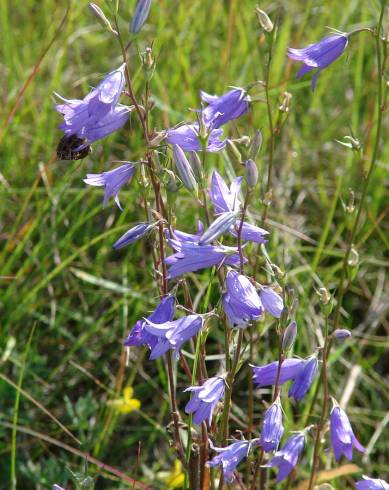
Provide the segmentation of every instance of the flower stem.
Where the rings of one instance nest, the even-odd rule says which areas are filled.
[[[361,215],[363,210],[367,195],[369,184],[376,165],[378,155],[381,136],[383,112],[384,108],[382,92],[382,76],[386,57],[382,63],[380,40],[380,36],[385,8],[387,1],[383,0],[381,6],[381,10],[378,24],[376,32],[371,31],[375,36],[376,47],[377,67],[378,73],[377,78],[378,82],[377,89],[377,105],[378,115],[376,135],[373,153],[367,174],[365,178],[362,190],[362,194],[355,219],[351,230],[350,237],[343,261],[339,286],[337,302],[335,308],[332,332],[338,328],[340,320],[340,312],[343,301],[344,295],[347,289],[345,283],[347,272],[349,259],[353,244],[357,233]],[[324,426],[329,395],[328,384],[327,366],[332,344],[332,337],[329,333],[328,319],[326,316],[325,335],[325,343],[323,351],[323,361],[321,378],[323,386],[323,401],[321,414],[316,436],[312,467],[308,490],[312,490],[315,480],[317,470],[319,465],[320,445],[321,436]]]

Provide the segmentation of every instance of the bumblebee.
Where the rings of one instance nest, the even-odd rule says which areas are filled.
[[[58,160],[79,160],[85,158],[91,151],[91,147],[92,146],[88,145],[80,149],[77,148],[84,144],[86,140],[82,138],[80,138],[75,134],[63,136],[58,143],[56,152]]]

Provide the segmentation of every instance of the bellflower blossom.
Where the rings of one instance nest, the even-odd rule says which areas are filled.
[[[137,321],[124,343],[125,346],[136,346],[147,345],[149,349],[153,349],[159,341],[158,337],[150,333],[145,329],[146,319],[141,319]],[[175,313],[175,296],[170,295],[163,298],[154,311],[146,318],[155,324],[161,324],[172,321]]]
[[[98,174],[87,174],[86,178],[83,181],[87,184],[93,186],[104,186],[105,190],[103,206],[105,208],[110,197],[113,197],[118,207],[122,210],[118,196],[120,189],[133,178],[136,168],[132,163],[127,163],[112,170]]]
[[[195,424],[201,424],[204,420],[208,419],[210,425],[211,423],[214,409],[217,404],[224,395],[225,389],[225,381],[223,377],[218,376],[207,379],[201,386],[191,386],[184,390],[185,392],[189,391],[193,392],[192,398],[187,404],[185,408],[185,413],[194,413],[193,420]]]
[[[235,224],[237,216],[235,212],[226,212],[219,215],[216,219],[203,234],[200,238],[199,243],[201,245],[205,245],[209,244],[221,235],[228,230]]]
[[[277,450],[284,431],[284,428],[282,424],[282,411],[281,404],[279,398],[266,410],[264,417],[261,435],[261,446],[265,452],[269,452],[275,450]]]
[[[288,48],[288,57],[294,60],[304,62],[297,74],[298,79],[307,73],[317,68],[317,71],[313,77],[312,82],[312,90],[315,90],[317,79],[322,69],[328,66],[340,56],[346,48],[348,44],[348,35],[344,33],[330,35],[329,36],[318,42],[301,49]]]
[[[247,322],[258,319],[263,311],[262,304],[255,288],[249,279],[235,271],[232,270],[227,273],[226,282],[226,287],[227,291],[222,297],[223,307],[229,321],[232,326],[242,327],[246,326]]]
[[[280,318],[282,312],[284,307],[284,303],[281,296],[277,293],[270,287],[261,287],[259,293],[260,298],[264,308],[269,313],[276,318]]]
[[[240,261],[237,247],[205,245],[200,245],[197,243],[189,241],[183,241],[175,239],[168,239],[170,246],[175,250],[174,254],[166,258],[164,262],[168,265],[169,279],[172,279],[188,272],[194,272],[201,269],[223,264],[230,265],[238,265]]]
[[[331,445],[335,455],[335,459],[338,461],[343,454],[348,460],[352,460],[353,451],[353,447],[362,453],[365,452],[365,448],[360,443],[355,436],[346,413],[334,400],[334,406],[331,411],[330,416],[330,433]]]
[[[361,481],[360,479],[357,483],[356,481],[356,489],[359,490],[389,490],[389,484],[385,481],[381,479],[374,479],[367,476],[363,475]]]
[[[120,128],[126,123],[131,108],[118,104],[118,100],[123,90],[125,81],[124,74],[125,65],[123,64],[120,68],[110,73],[88,94],[82,100],[76,99],[66,99],[56,94],[64,103],[56,105],[56,110],[64,116],[64,123],[59,126],[66,135],[76,135],[80,138],[86,140],[82,147],[89,145],[95,141],[103,138]]]
[[[315,354],[304,361],[302,368],[298,373],[293,384],[290,388],[288,393],[289,397],[294,397],[296,401],[300,401],[305,395],[309,389],[316,375],[318,366],[318,360]]]
[[[202,147],[199,138],[198,140],[199,126],[196,122],[193,124],[185,124],[175,128],[168,129],[166,133],[166,141],[172,145],[178,145],[183,151],[201,151]],[[223,133],[223,129],[210,129],[210,132],[206,151],[211,152],[216,152],[220,151],[225,147],[226,143],[225,141],[221,139]]]
[[[215,214],[220,214],[226,212],[235,212],[239,211],[241,204],[238,195],[240,191],[242,181],[242,177],[238,177],[234,179],[229,188],[224,180],[216,170],[212,173],[211,182],[211,187],[209,193],[210,198],[214,206]]]
[[[203,318],[199,315],[188,315],[177,320],[171,321],[167,321],[163,323],[157,323],[153,322],[148,319],[145,319],[145,330],[158,338],[158,341],[151,351],[150,356],[150,360],[154,360],[164,354],[171,349],[175,352],[176,359],[179,357],[180,350],[183,344],[197,334],[202,327],[203,323]]]
[[[262,366],[258,366],[252,365],[253,371],[253,379],[254,383],[258,388],[266,386],[270,386],[275,384],[278,370],[278,360],[269,364]],[[295,379],[305,364],[305,360],[299,359],[285,359],[281,365],[279,384],[281,385],[290,380]]]
[[[305,437],[303,433],[297,433],[288,438],[284,446],[281,450],[277,451],[271,460],[266,466],[269,467],[278,467],[277,483],[287,478],[290,473],[296,465],[299,457],[304,448],[305,442]]]
[[[251,448],[259,445],[259,439],[254,439],[250,441],[244,440],[235,442],[224,448],[220,448],[214,447],[212,443],[210,443],[212,449],[219,453],[211,460],[206,462],[207,467],[213,467],[221,465],[222,467],[224,478],[230,484],[235,478],[234,473],[238,464],[245,458],[247,457]]]
[[[249,108],[249,98],[245,90],[241,88],[234,88],[220,96],[207,94],[206,92],[202,91],[200,93],[202,101],[208,104],[208,105],[202,112],[205,123],[208,124],[212,123],[214,128],[218,128],[231,120],[235,119],[246,113]]]

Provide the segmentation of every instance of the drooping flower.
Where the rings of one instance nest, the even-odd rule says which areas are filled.
[[[275,450],[277,450],[284,431],[284,428],[282,424],[282,410],[280,400],[278,397],[277,399],[266,411],[264,417],[261,435],[261,446],[265,452],[269,452]]]
[[[241,206],[241,203],[238,197],[240,190],[242,181],[242,177],[238,177],[234,179],[229,188],[220,174],[216,171],[214,171],[211,178],[211,187],[209,192],[210,198],[214,206],[215,214],[218,214],[230,211],[231,212],[238,212]]]
[[[330,433],[331,445],[335,455],[335,459],[338,461],[343,454],[348,460],[352,460],[353,451],[353,447],[362,453],[365,452],[365,448],[360,443],[354,435],[350,422],[345,411],[334,401],[334,406],[331,411],[330,416]]]
[[[132,412],[135,410],[139,410],[141,406],[141,402],[137,399],[133,398],[134,391],[132,387],[128,386],[123,389],[123,396],[109,401],[108,404],[114,407],[115,410],[122,414],[127,414]]]
[[[330,35],[329,36],[318,42],[301,49],[288,48],[288,57],[294,60],[304,62],[297,74],[297,78],[301,78],[305,74],[317,68],[317,70],[312,80],[312,90],[315,90],[317,79],[322,69],[328,66],[339,57],[342,55],[348,44],[348,35],[344,33]]]
[[[220,96],[210,95],[203,91],[200,92],[202,101],[208,104],[208,105],[202,112],[204,120],[206,124],[212,124],[214,128],[218,128],[230,121],[239,117],[247,112],[249,108],[249,97],[244,89],[240,88],[234,88]]]
[[[201,245],[205,245],[209,244],[221,235],[232,227],[236,223],[237,213],[228,211],[227,212],[220,214],[216,219],[202,235],[200,238],[199,243]]]
[[[284,304],[281,296],[277,293],[270,287],[261,287],[259,293],[264,309],[276,318],[280,318],[282,312],[284,307]]]
[[[263,312],[262,303],[255,288],[249,279],[235,271],[232,270],[227,273],[226,282],[226,287],[227,291],[222,297],[223,307],[229,321],[232,326],[243,327],[250,321],[257,320]]]
[[[114,199],[119,208],[122,209],[120,203],[118,196],[120,190],[125,184],[131,180],[135,173],[136,167],[131,163],[127,163],[116,168],[110,171],[104,172],[100,174],[87,174],[86,178],[83,181],[87,184],[93,186],[104,186],[105,190],[103,206],[105,208],[110,197],[114,197]]]
[[[136,346],[147,345],[152,350],[158,342],[158,337],[152,334],[145,329],[146,322],[145,318],[137,321],[124,343],[125,346]],[[170,295],[163,298],[154,311],[154,312],[146,318],[156,324],[161,324],[172,321],[175,313],[175,296]]]
[[[174,254],[166,258],[164,262],[168,265],[169,280],[188,272],[194,272],[201,269],[223,264],[230,265],[238,265],[240,261],[237,247],[205,245],[200,245],[197,243],[189,241],[183,241],[175,239],[168,239],[170,246],[175,250]]]
[[[134,33],[138,33],[141,29],[146,21],[149,14],[150,9],[151,5],[151,0],[138,0],[130,26],[130,32]]]
[[[294,397],[296,401],[300,401],[305,395],[309,389],[314,379],[317,372],[318,367],[318,363],[317,356],[313,355],[304,361],[303,367],[298,373],[296,377],[294,382],[290,388],[288,393],[289,397]]]
[[[376,479],[363,475],[361,480],[359,480],[356,484],[356,489],[359,490],[389,490],[389,483],[381,479]]]
[[[114,243],[113,248],[116,250],[120,249],[140,239],[148,233],[155,225],[155,223],[151,224],[146,222],[138,224],[129,230],[123,235]]]
[[[270,386],[275,384],[278,370],[278,360],[269,364],[262,366],[252,366],[253,370],[253,378],[254,384],[258,387]],[[294,379],[302,369],[306,361],[302,359],[285,359],[281,365],[279,384],[281,385],[290,380]]]
[[[269,232],[261,228],[246,222],[243,222],[241,233],[241,237],[242,241],[250,241],[255,243],[262,244],[267,243],[265,236],[269,234]],[[236,225],[230,228],[230,234],[237,238],[241,221],[237,220]]]
[[[227,482],[231,483],[235,478],[234,473],[238,464],[245,458],[247,457],[252,447],[259,446],[259,439],[254,439],[250,441],[244,440],[235,442],[226,447],[222,448],[215,447],[211,442],[210,444],[213,450],[219,453],[211,460],[205,464],[209,467],[213,467],[221,465],[222,467],[224,478]]]
[[[290,473],[296,465],[299,457],[304,448],[305,442],[305,435],[302,433],[297,433],[288,438],[284,446],[281,450],[277,451],[271,460],[266,466],[271,467],[278,467],[277,483],[285,479]]]
[[[213,412],[216,405],[224,395],[225,387],[225,381],[223,377],[218,376],[207,379],[201,386],[191,386],[184,390],[185,392],[189,391],[193,392],[192,398],[187,404],[185,408],[185,413],[194,413],[193,420],[195,424],[201,424],[204,420],[208,419],[210,425],[211,424]]]
[[[168,129],[166,133],[166,140],[170,145],[179,145],[183,151],[201,151],[202,147],[198,138],[199,126],[196,122],[195,124],[185,124],[176,128]],[[210,132],[206,151],[213,152],[221,151],[225,147],[226,143],[225,141],[221,139],[223,133],[223,129],[212,129]]]
[[[157,344],[151,349],[150,360],[154,360],[166,353],[170,349],[174,351],[176,357],[178,358],[182,345],[196,334],[202,328],[203,322],[202,316],[198,315],[188,315],[177,320],[164,322],[165,323],[155,323],[146,318],[144,327],[146,331],[158,338]]]
[[[131,108],[117,103],[123,90],[125,81],[124,74],[124,63],[120,68],[110,73],[88,94],[82,100],[76,99],[66,99],[56,94],[64,103],[56,105],[56,110],[64,116],[64,122],[59,126],[66,135],[75,135],[86,142],[80,148],[89,145],[95,141],[101,139],[122,127],[127,121]]]
[[[336,329],[333,334],[335,338],[339,340],[343,340],[350,337],[352,335],[350,331],[346,329]]]

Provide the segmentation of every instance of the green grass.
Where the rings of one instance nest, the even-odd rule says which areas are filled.
[[[72,2],[66,22],[38,68],[37,63],[51,41],[66,11],[65,1],[0,1],[1,58],[0,183],[0,326],[0,488],[11,488],[10,477],[15,467],[18,489],[44,489],[70,480],[69,469],[80,472],[84,458],[68,447],[81,451],[118,470],[119,476],[95,464],[89,464],[89,475],[98,476],[97,489],[132,488],[120,472],[157,488],[165,487],[154,475],[172,468],[175,457],[169,448],[167,382],[163,362],[150,363],[142,350],[132,349],[128,368],[121,342],[135,321],[153,308],[158,294],[151,273],[150,244],[139,243],[115,253],[111,244],[132,224],[143,219],[139,184],[134,181],[120,196],[125,209],[122,214],[112,203],[103,211],[101,191],[84,186],[82,179],[87,172],[108,169],[112,160],[137,160],[145,151],[136,118],[124,130],[94,145],[92,155],[81,162],[65,163],[54,160],[60,119],[53,107],[53,90],[72,99],[83,95],[101,76],[122,64],[118,46],[91,14],[85,2]],[[299,298],[298,320],[299,334],[294,351],[303,357],[321,343],[323,323],[315,290],[324,285],[334,293],[338,286],[342,257],[346,246],[347,224],[341,201],[348,201],[348,188],[354,189],[358,204],[363,175],[372,155],[376,123],[375,98],[377,79],[374,44],[366,32],[354,37],[345,55],[320,75],[316,92],[312,94],[308,78],[295,81],[296,66],[286,60],[286,46],[302,46],[324,37],[327,26],[348,31],[360,25],[374,26],[377,21],[380,2],[282,1],[260,3],[279,24],[271,75],[271,98],[275,112],[285,89],[294,95],[285,129],[276,142],[273,206],[270,210],[271,236],[267,249],[273,262],[285,268]],[[151,120],[158,131],[189,117],[187,109],[199,106],[199,89],[221,94],[229,85],[242,85],[264,78],[265,42],[254,16],[255,1],[162,0],[153,4],[151,16],[138,41],[140,52],[153,40],[158,65],[151,86],[156,106]],[[383,424],[388,404],[387,360],[388,306],[388,201],[388,119],[384,113],[383,135],[377,168],[369,188],[367,206],[356,242],[360,258],[359,272],[345,298],[341,325],[355,330],[351,341],[335,344],[330,361],[330,392],[339,400],[348,389],[348,412],[361,441],[367,446],[374,436],[375,443],[364,460],[358,455],[354,461],[366,474],[389,475],[389,447]],[[259,100],[248,115],[226,129],[232,134],[251,134],[259,127],[268,141],[266,105]],[[118,416],[108,403],[129,383],[142,404],[141,412]],[[243,429],[248,385],[246,368],[239,373],[233,397],[234,428]],[[179,196],[178,228],[190,231],[201,212],[184,190]],[[264,332],[272,325],[260,325],[261,335],[255,347],[256,363],[270,362],[277,355],[275,337]],[[299,410],[285,402],[288,429],[298,428],[315,394],[313,388]],[[336,142],[352,131],[364,144],[363,162]],[[135,92],[139,95],[144,85],[137,50],[130,50]],[[124,33],[135,2],[120,1],[121,27]],[[267,159],[266,143],[258,160],[262,183],[266,181]],[[209,335],[213,355],[219,352],[215,341],[223,337],[216,324]],[[223,157],[212,155],[206,164],[225,173]],[[312,441],[302,462],[300,477],[308,477]],[[182,410],[187,399],[181,392],[187,381],[178,371],[179,406]],[[36,65],[38,69],[20,100],[17,95]],[[259,188],[254,199],[254,217],[262,212]],[[341,477],[331,483],[342,490],[352,481]],[[194,288],[206,287],[208,275],[203,273]],[[211,291],[210,305],[218,301],[217,285]],[[260,400],[256,398],[256,420],[259,424]],[[5,119],[18,102],[11,121]],[[55,419],[74,435],[70,437]]]

